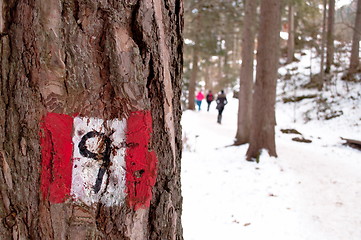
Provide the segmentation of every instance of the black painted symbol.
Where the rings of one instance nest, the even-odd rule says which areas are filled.
[[[91,131],[84,135],[78,145],[79,150],[81,155],[85,157],[94,159],[95,160],[101,160],[102,164],[99,170],[95,184],[93,188],[96,194],[97,193],[98,193],[101,187],[102,182],[104,174],[110,165],[111,145],[111,141],[109,137],[103,133],[100,133],[96,131]],[[98,138],[98,151],[100,151],[105,150],[102,152],[92,152],[88,150],[87,144],[87,140],[95,137]]]

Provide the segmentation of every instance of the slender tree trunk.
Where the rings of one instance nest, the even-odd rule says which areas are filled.
[[[233,48],[232,52],[233,56],[232,57],[232,69],[236,69],[238,65],[238,63],[237,63],[239,59],[239,49],[240,47],[238,46],[239,42],[239,38],[237,33],[235,34],[234,35]]]
[[[212,90],[210,91],[214,90],[211,88],[213,88],[212,79],[210,76],[210,68],[209,64],[206,64],[204,68],[205,74],[204,72],[205,76],[204,74],[205,78],[205,90]]]
[[[320,56],[321,54],[320,68],[320,72],[318,81],[317,86],[318,86],[318,90],[322,90],[324,82],[324,78],[325,52],[326,33],[326,29],[327,11],[327,0],[323,0],[323,21],[322,28],[321,45]]]
[[[230,64],[229,63],[230,59],[231,61],[232,59],[229,53],[232,49],[232,41],[231,36],[226,36],[225,41],[225,50],[224,61],[223,74],[225,81],[225,85],[223,86],[229,86],[229,84],[232,80],[231,79],[231,71],[232,69]]]
[[[217,77],[218,75],[217,80],[217,85],[219,90],[221,85],[222,86],[223,86],[222,84],[224,80],[223,70],[222,57],[220,56],[218,56]]]
[[[0,220],[0,239],[130,239],[135,240],[182,239],[180,177],[181,137],[180,117],[181,113],[180,100],[181,91],[183,10],[182,1],[88,1],[31,0],[27,1],[1,1],[0,17],[3,21],[0,34],[0,108],[3,112],[0,116]]]
[[[225,81],[223,82],[226,84],[228,83],[229,79],[229,72],[230,68],[228,64],[228,45],[229,45],[226,41],[225,47],[226,47],[225,51],[223,66],[223,76]]]
[[[335,11],[335,0],[329,0],[328,18],[327,25],[328,25],[327,30],[327,51],[326,64],[325,73],[329,73],[331,69],[331,65],[333,64],[334,54],[334,31]]]
[[[295,45],[295,32],[294,13],[294,7],[292,3],[290,3],[288,7],[288,22],[289,26],[288,31],[287,52],[287,63],[289,63],[293,62],[294,57]]]
[[[279,50],[280,13],[281,1],[279,0],[261,0],[260,21],[260,28],[258,39],[257,64],[256,79],[253,98],[252,111],[252,123],[249,147],[247,151],[247,160],[258,158],[261,150],[263,149],[267,149],[270,155],[276,157],[275,134],[275,105],[276,93],[277,71],[279,63]]]
[[[188,98],[188,109],[193,110],[195,109],[195,97],[196,85],[198,74],[199,69],[198,68],[198,60],[199,62],[197,47],[195,46],[194,45],[193,52],[192,69],[191,76],[188,89],[189,93]]]
[[[252,98],[253,84],[254,62],[254,43],[256,31],[256,12],[259,1],[247,0],[245,4],[245,10],[244,25],[242,37],[242,62],[240,74],[240,88],[238,98],[239,99],[238,112],[237,132],[236,135],[235,144],[239,145],[249,142],[251,122]]]
[[[357,9],[355,22],[354,29],[353,37],[351,54],[350,61],[349,73],[352,73],[350,74],[357,72],[359,69],[359,42],[361,38],[361,0],[358,0],[357,3]]]

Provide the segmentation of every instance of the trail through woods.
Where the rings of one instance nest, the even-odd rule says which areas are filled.
[[[201,111],[185,111],[182,118],[184,146],[182,164],[182,188],[184,200],[182,220],[185,240],[222,239],[232,240],[247,239],[309,240],[314,239],[326,240],[361,239],[361,151],[342,145],[341,132],[353,139],[360,135],[360,127],[349,124],[339,124],[345,119],[341,118],[327,121],[315,121],[306,123],[302,121],[294,123],[292,110],[295,106],[277,103],[277,116],[276,139],[278,158],[271,158],[263,151],[259,164],[245,161],[245,154],[248,146],[231,146],[236,132],[237,101],[229,95],[227,99],[231,102],[225,107],[222,126],[216,123],[217,113],[213,102],[210,112],[206,112],[206,103]],[[292,138],[299,135],[281,133],[280,129],[295,127],[306,139],[311,139],[312,143],[293,142]],[[358,115],[353,112],[356,123]]]

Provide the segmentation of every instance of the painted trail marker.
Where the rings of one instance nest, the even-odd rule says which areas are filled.
[[[116,119],[107,121],[101,119],[91,118],[84,118],[74,117],[73,149],[73,156],[72,179],[71,195],[76,199],[90,205],[97,202],[101,202],[108,206],[114,205],[118,205],[124,201],[125,197],[125,161],[124,157],[125,153],[125,141],[126,121],[121,121]]]
[[[67,115],[51,113],[48,113],[40,124],[42,130],[40,133],[40,140],[42,160],[41,179],[41,185],[40,189],[44,198],[49,199],[50,202],[55,203],[60,203],[70,196],[71,180],[72,162],[71,162],[73,146],[72,141],[71,134],[73,126],[73,118]]]
[[[80,201],[87,205],[100,202],[108,206],[120,205],[126,201],[130,207],[135,209],[149,207],[152,194],[152,189],[156,180],[156,158],[155,153],[148,150],[149,141],[152,130],[152,119],[149,111],[138,111],[132,113],[127,120],[114,119],[105,121],[99,118],[73,117],[63,114],[49,113],[42,119],[40,138],[42,159],[41,189],[43,197],[53,203],[60,203],[69,200]]]

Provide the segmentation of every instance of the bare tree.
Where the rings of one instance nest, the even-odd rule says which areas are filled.
[[[294,5],[291,1],[288,6],[288,26],[289,24],[288,31],[287,50],[287,63],[289,63],[293,62],[294,57],[295,45],[295,20],[294,22],[295,9]]]
[[[323,0],[323,17],[322,28],[321,43],[320,56],[321,54],[320,68],[320,72],[318,80],[317,85],[319,91],[322,90],[324,82],[324,77],[325,59],[325,49],[326,35],[326,31],[327,13],[327,0]]]
[[[198,76],[199,69],[198,66],[198,62],[199,60],[197,46],[197,42],[193,48],[192,68],[191,76],[190,78],[188,90],[189,91],[188,96],[188,109],[193,110],[195,109],[195,98],[196,84]]]
[[[3,5],[0,11],[0,107],[2,111],[0,120],[0,239],[131,239],[135,240],[182,239],[180,177],[181,136],[180,117],[181,113],[180,102],[181,87],[183,10],[182,1],[155,0],[151,1],[87,1],[32,0],[28,1],[0,1]]]
[[[361,0],[357,0],[357,9],[353,35],[352,45],[350,61],[349,72],[351,74],[357,72],[359,69],[359,42],[361,38]]]
[[[244,25],[242,37],[242,62],[240,74],[240,86],[238,98],[239,99],[238,114],[237,130],[235,142],[236,145],[244,144],[249,142],[251,121],[252,100],[254,64],[254,46],[256,30],[256,20],[258,1],[247,0],[245,3],[245,8]]]
[[[328,12],[327,29],[327,51],[326,62],[325,73],[329,73],[331,68],[332,63],[333,65],[334,51],[334,32],[335,12],[335,0],[329,0]]]
[[[261,0],[260,21],[260,25],[258,38],[257,61],[256,80],[254,90],[252,109],[252,123],[249,147],[247,151],[247,161],[258,157],[262,149],[267,149],[271,156],[277,156],[275,142],[275,103],[276,93],[277,71],[279,63],[279,49],[280,14],[281,0]]]
[[[204,67],[204,73],[205,85],[205,89],[207,90],[211,90],[212,92],[213,88],[213,78],[211,78],[210,74],[210,70],[211,68],[210,63],[206,63]]]

